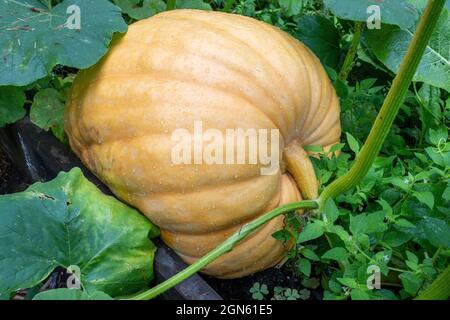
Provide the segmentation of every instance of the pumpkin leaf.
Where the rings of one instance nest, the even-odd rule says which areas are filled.
[[[23,192],[0,197],[0,296],[7,296],[18,289],[29,288],[43,281],[58,266],[66,268],[76,265],[79,269],[79,279],[83,288],[89,292],[101,290],[112,296],[130,294],[142,289],[153,277],[153,259],[156,248],[147,237],[158,236],[158,229],[136,211],[112,197],[105,195],[86,179],[79,168],[74,168],[69,173],[61,172],[56,179],[46,183],[36,183]]]
[[[26,99],[25,95],[22,89],[17,87],[7,86],[0,86],[0,127],[7,125],[5,124],[13,123],[19,120],[25,116],[26,111],[23,107]]]
[[[449,10],[444,9],[439,19],[438,24],[432,36],[423,56],[420,64],[414,77],[414,81],[420,81],[436,87],[444,89],[450,92],[450,21]],[[416,26],[411,27],[403,30],[395,26],[383,25],[381,29],[377,30],[367,30],[366,37],[367,43],[377,58],[389,69],[393,72],[398,72],[401,62],[413,37]]]
[[[114,32],[125,32],[127,28],[119,9],[107,0],[66,0],[50,9],[41,1],[35,0],[5,0],[0,2],[0,12],[2,12],[2,23],[0,27],[0,58],[2,62],[0,66],[0,85],[26,85],[49,74],[53,67],[58,64],[78,68],[88,68],[97,62],[106,52]]]
[[[32,300],[114,300],[110,296],[103,292],[99,291],[95,291],[88,293],[84,291],[77,289],[60,288],[52,290],[42,292],[36,295]]]
[[[177,0],[176,3],[176,8],[179,9],[193,9],[208,10],[212,10],[211,6],[203,1],[204,0]]]
[[[147,18],[165,10],[166,4],[161,0],[114,0],[114,2],[117,6],[121,8],[122,11],[130,17],[136,20],[139,20]]]
[[[30,120],[39,127],[47,131],[50,129],[59,140],[64,141],[64,104],[62,100],[60,92],[52,88],[47,88],[38,92],[34,97],[33,103],[30,112]]]
[[[333,68],[336,68],[339,62],[340,50],[340,39],[338,30],[332,22],[325,18],[317,15],[311,16],[305,16],[300,17],[297,21],[297,29],[295,36],[307,46],[316,54],[323,64]]]
[[[366,22],[371,14],[368,10],[369,6],[374,5],[378,6],[380,9],[380,18],[382,23],[396,25],[402,28],[410,28],[418,19],[418,13],[415,7],[407,1],[403,0],[383,0],[385,1],[373,0],[362,1],[356,0],[324,0],[325,6],[335,15],[341,19]]]

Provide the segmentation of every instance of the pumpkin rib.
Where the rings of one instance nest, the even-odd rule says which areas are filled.
[[[321,124],[322,117],[321,116],[325,114],[330,105],[331,94],[330,86],[325,84],[324,78],[320,77],[319,80],[319,86],[321,89],[320,99],[315,107],[311,108],[311,111],[308,115],[306,122],[308,126],[304,128],[304,136],[310,136],[312,132],[316,130],[317,126]]]
[[[279,198],[280,186],[281,181],[279,177],[275,177],[276,185],[262,184],[258,185],[250,181],[240,188],[237,186],[217,186],[217,193],[209,200],[207,192],[198,191],[190,194],[188,197],[181,193],[170,195],[156,193],[151,196],[141,196],[126,194],[134,204],[134,206],[138,208],[156,224],[169,231],[187,234],[202,234],[212,232],[233,226],[249,220],[258,215],[263,210]],[[254,201],[254,194],[260,194],[259,201]],[[208,216],[205,216],[207,211]],[[156,204],[158,208],[154,207]]]
[[[327,109],[324,113],[326,114],[326,117],[331,114],[337,114],[337,123],[335,120],[330,127],[336,124],[339,124],[339,110],[333,110],[335,107],[335,102],[337,107],[339,106],[339,101],[338,103],[337,96],[327,76],[324,80],[325,82],[325,86],[331,89],[330,96],[331,94],[331,101],[328,102]],[[319,126],[309,132],[309,134],[302,133],[299,138],[301,143],[303,146],[312,145],[317,145],[314,143],[314,139],[311,139],[311,135],[315,135],[316,133],[321,131],[320,129],[326,121],[322,121]],[[330,130],[324,130],[325,135],[329,135]],[[333,141],[338,140],[340,135],[340,130],[339,133]],[[312,53],[309,49],[305,47],[310,54],[313,59]],[[303,128],[308,122],[304,121]],[[318,140],[321,137],[314,138]],[[315,62],[318,63],[317,57]],[[310,83],[314,82],[311,79]],[[312,102],[309,103],[312,105]],[[320,67],[320,63],[318,66]],[[322,87],[324,86],[319,86]]]
[[[242,45],[247,48],[251,49],[255,56],[259,58],[268,66],[270,66],[274,74],[280,79],[284,82],[286,80],[267,58],[262,55],[257,48],[251,46],[246,42],[240,38],[233,34],[229,32],[229,30],[221,28],[217,26],[212,24],[208,21],[194,19],[195,23],[200,23],[208,27],[204,30],[214,30],[219,31],[224,35],[233,39],[238,43]],[[157,17],[157,19],[172,20],[193,21],[192,19],[168,17]],[[284,86],[288,87],[286,82]]]
[[[273,125],[274,128],[279,128],[272,116],[267,114],[261,109],[255,106],[255,104],[247,97],[233,90],[222,88],[219,89],[211,87],[211,85],[209,84],[197,81],[190,78],[188,83],[192,85],[197,85],[203,87],[207,87],[213,90],[219,91],[222,93],[228,93],[233,96],[246,101],[247,105],[251,105],[253,107],[261,114],[268,118]],[[88,90],[95,82],[102,81],[106,81],[115,77],[119,78],[126,75],[119,74],[121,75],[115,75],[97,79],[88,85]],[[180,78],[174,79],[169,77],[170,81],[186,83],[187,77],[186,79]],[[133,77],[139,77],[137,76],[148,77],[152,77],[155,75],[143,74],[132,74]],[[283,135],[283,134],[280,129],[280,134]],[[149,106],[144,106],[147,108]]]
[[[305,131],[304,135],[309,136],[315,132],[322,123],[323,116],[327,114],[328,110],[333,106],[333,89],[330,83],[328,78],[325,74],[321,74],[319,78],[321,91],[321,98],[318,104],[315,108],[311,108],[314,110],[312,114],[309,115],[310,118],[307,120],[308,126]]]
[[[248,78],[249,74],[242,73],[241,66],[233,64],[229,61],[222,61],[217,58],[202,54],[198,52],[192,51],[189,53],[194,57],[199,58],[203,60],[208,60],[212,62],[216,62],[221,64],[225,66],[230,70]],[[107,77],[103,76],[100,76],[93,79],[87,84],[89,86],[96,82],[106,79],[116,77],[125,76],[130,75],[128,76],[133,76],[141,74],[146,75],[150,72],[154,72],[155,73],[159,72],[167,74],[168,71],[173,72],[173,70],[161,69],[156,69],[148,70],[148,69],[144,72],[139,73],[133,72],[126,73],[122,72],[118,73],[110,72]],[[257,84],[261,92],[270,91],[272,86],[266,86],[264,87],[260,80]],[[274,99],[273,95],[267,94],[268,98]],[[156,42],[155,42],[151,45],[159,44],[163,44],[162,45],[166,46],[168,45]],[[273,103],[278,105],[278,100]],[[143,45],[149,46],[147,43]],[[134,42],[133,45],[137,45]],[[81,93],[77,94],[80,95]]]
[[[315,142],[311,142],[314,141],[319,140],[330,133],[330,130],[327,130],[327,129],[335,127],[339,122],[340,121],[339,117],[335,117],[335,119],[331,122],[327,119],[331,116],[334,116],[334,112],[330,112],[330,108],[331,109],[335,107],[335,103],[334,103],[337,98],[334,96],[332,96],[332,103],[330,103],[326,113],[322,122],[320,122],[318,126],[313,130],[310,132],[306,141],[311,141],[310,144]],[[325,132],[325,135],[320,133]],[[340,132],[339,135],[340,137]]]
[[[286,78],[281,75],[273,65],[271,61],[270,61],[259,52],[259,50],[230,32],[228,29],[224,29],[220,28],[217,26],[212,24],[208,21],[199,20],[193,19],[197,22],[199,22],[203,24],[209,28],[207,29],[212,29],[217,30],[223,32],[227,36],[231,37],[236,40],[244,46],[249,48],[254,52],[255,56],[259,57],[262,61],[264,61],[266,65],[271,67],[279,79],[281,79],[284,84],[285,87],[290,88],[291,86],[288,82]],[[176,18],[170,17],[170,20],[187,20],[183,18]],[[160,19],[168,19],[165,17],[157,17]]]
[[[253,109],[258,113],[267,118],[272,124],[274,128],[279,128],[272,116],[267,114],[261,109],[255,106],[253,102],[243,95],[238,93],[231,90],[213,88],[206,84],[197,81],[192,79],[188,83],[190,86],[205,87],[213,91],[218,91],[222,94],[226,94],[230,95],[234,97],[238,100],[245,101],[245,106],[249,106]],[[170,80],[176,82],[177,81],[184,84],[188,84],[187,83],[184,78],[179,80]],[[280,136],[284,139],[284,133],[280,129]],[[95,142],[95,140],[90,141],[86,138],[86,143]],[[106,82],[108,78],[103,79],[99,79],[98,81],[102,80]],[[102,144],[108,141],[101,141]],[[146,133],[142,135],[148,135],[147,131]],[[148,75],[148,77],[152,77],[152,75]],[[134,78],[137,75],[133,75]],[[86,132],[86,130],[83,131]]]
[[[267,223],[263,228],[257,229],[258,233],[253,235],[254,236],[244,239],[246,240],[239,243],[245,246],[247,243],[251,244],[255,242],[254,246],[252,246],[252,250],[247,250],[247,258],[253,256],[255,257],[251,260],[258,261],[267,255],[267,251],[269,253],[278,247],[283,246],[283,244],[275,239],[269,242],[269,248],[265,250],[258,250],[261,246],[268,245],[263,241],[259,241],[258,236],[264,235],[264,231],[274,229],[273,225],[279,225],[280,223],[275,218],[272,224]],[[242,271],[248,268],[253,264],[251,262],[246,265],[240,267],[240,270],[233,270],[223,271],[224,267],[222,265],[219,277],[225,276],[228,274]],[[197,256],[193,256],[187,255],[180,253],[180,255],[185,261],[189,261],[191,263],[199,259],[201,255]],[[208,274],[208,266],[202,270],[202,272]],[[220,264],[220,257],[216,263]],[[276,264],[280,259],[279,259],[273,263]],[[230,269],[234,269],[234,266],[231,266]],[[214,265],[214,260],[210,265]],[[256,253],[256,256],[252,253]]]
[[[283,125],[280,127],[285,127]]]
[[[278,243],[274,242],[270,248],[265,250],[269,253],[262,256],[262,254],[257,257],[260,259],[254,259],[258,262],[246,267],[240,267],[239,270],[230,272],[224,273],[217,277],[224,279],[232,279],[237,277],[241,277],[249,273],[249,272],[254,273],[262,270],[267,268],[266,261],[271,261],[268,267],[273,267],[277,265],[283,258],[283,256],[280,257],[279,251],[284,252],[286,251],[286,246],[281,247]],[[262,251],[260,247],[254,248]]]
[[[271,237],[267,238],[264,237],[264,233],[271,235],[276,229],[280,229],[284,224],[284,216],[280,216],[265,224],[254,232],[248,237],[241,241],[239,245],[242,251],[247,252],[245,246],[251,246],[251,242],[255,242],[258,244],[268,241],[273,243],[273,246],[280,248],[280,245],[285,246],[290,246],[294,243],[284,244]],[[294,179],[288,174],[282,175],[282,179],[279,192],[280,196],[274,204],[268,206],[261,211],[261,214],[281,205],[294,201],[298,201],[302,199]],[[182,234],[182,238],[177,241],[173,239],[169,239],[168,243],[177,250],[188,263],[191,263],[206,253],[213,248],[214,244],[210,244],[199,251],[194,249],[195,253],[196,254],[187,252],[189,247],[183,249],[178,246],[177,243],[186,244],[189,238]],[[202,243],[208,239],[206,237],[202,242],[202,238],[209,234],[206,234],[199,237],[194,234],[194,239],[190,238],[193,243]],[[223,259],[233,262],[233,255],[237,254],[232,252],[224,255]],[[267,249],[262,252],[262,256],[265,257],[273,253],[271,249]],[[239,229],[244,224],[249,221],[244,221],[239,226],[235,227],[234,231],[229,229],[226,231],[232,233]],[[217,239],[219,243],[228,236],[223,234],[224,230],[219,234],[222,236]],[[273,265],[277,264],[280,259],[273,263]],[[163,231],[162,234],[169,235]],[[262,240],[257,238],[261,236]],[[243,249],[241,245],[245,244]],[[196,237],[198,241],[194,241]],[[259,259],[255,259],[257,262]]]
[[[219,243],[224,241],[230,236],[237,231],[243,227],[243,225],[256,218],[263,214],[263,212],[248,219],[240,224],[234,225],[224,230],[220,230],[220,238],[218,237],[217,232],[201,233],[192,234],[178,233],[172,232],[162,229],[161,230],[161,236],[167,244],[173,247],[177,247],[177,252],[191,259],[200,258],[216,247],[216,244],[211,244],[198,251],[195,255],[193,253],[189,253],[187,248],[181,248],[174,243],[182,243],[186,241],[186,239],[182,239],[172,240],[178,235],[184,237],[194,238],[191,242],[204,245],[208,238],[214,237]],[[250,240],[259,235],[265,232],[270,227],[269,223],[266,223],[246,237],[244,241]]]
[[[214,181],[214,183],[197,185],[196,187],[197,189],[194,189],[185,190],[185,188],[181,187],[179,189],[175,188],[171,188],[171,190],[163,191],[157,191],[158,195],[171,195],[182,194],[183,196],[187,196],[190,194],[194,194],[200,189],[203,191],[210,191],[216,188],[219,182],[221,188],[225,187],[229,185],[236,185],[240,183],[246,183],[250,180],[258,179],[261,176],[255,175],[241,176],[241,175],[236,178],[233,176],[228,176],[229,179],[217,181]],[[154,190],[148,191],[143,192],[142,188],[137,186],[135,191],[131,186],[127,186],[133,194],[143,197],[155,192]],[[104,170],[102,172],[112,171],[110,170]],[[122,185],[123,188],[126,185]]]
[[[299,53],[299,56],[303,58],[303,60],[306,70],[306,75],[308,79],[307,82],[309,86],[309,97],[306,110],[304,114],[300,118],[299,116],[300,121],[297,125],[300,130],[304,130],[308,124],[307,120],[311,111],[315,103],[314,103],[317,98],[315,95],[320,95],[321,93],[315,87],[316,91],[311,89],[315,86],[312,84],[316,83],[317,77],[316,68],[315,64],[314,57],[307,48],[303,49],[302,50],[303,46],[298,42],[296,42],[296,46]],[[301,135],[304,133],[302,132],[299,134]]]
[[[301,94],[299,90],[295,90],[296,94],[298,97],[298,101],[296,101],[296,114],[294,118],[295,125],[296,129],[295,135],[297,135],[297,128],[303,126],[299,125],[299,120],[304,116],[302,112],[306,105],[307,105],[306,101],[311,99],[311,95],[309,94],[309,99],[305,99],[303,92]],[[282,37],[286,38],[292,48],[295,52],[298,59],[302,62],[301,65],[303,72],[307,74],[309,73],[307,67],[306,68],[307,63],[305,63],[305,58],[298,49],[298,45],[302,44],[298,41],[294,41],[294,43],[288,39],[287,35],[280,30],[275,31]],[[309,93],[311,88],[311,80],[309,74],[302,83],[307,86],[307,90],[303,90]],[[286,141],[286,145],[290,143],[290,141]],[[293,139],[296,137],[292,138]]]
[[[276,231],[281,229],[284,225],[284,216],[279,216],[263,226],[269,230],[264,230],[269,237],[265,237],[264,232],[253,236],[251,239],[245,239],[236,247],[231,251],[220,257],[201,271],[203,273],[210,274],[220,278],[231,278],[238,277],[259,271],[268,267],[276,265],[283,257],[281,253],[285,251],[287,246],[283,243],[270,236]],[[179,255],[188,263],[194,263],[199,257],[192,257],[183,254]],[[266,262],[269,261],[270,266]],[[239,261],[239,257],[242,257]]]
[[[328,145],[339,142],[338,141],[341,133],[341,130],[334,127],[333,128],[329,130],[327,134],[322,136],[319,138],[317,138],[313,141],[306,140],[304,144],[304,146],[323,146],[321,147]],[[336,124],[340,122],[340,120],[339,119],[334,122]]]

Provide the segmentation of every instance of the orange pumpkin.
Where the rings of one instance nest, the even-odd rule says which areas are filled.
[[[340,135],[339,108],[338,98],[320,62],[307,47],[281,30],[262,22],[238,15],[194,10],[175,10],[162,13],[130,25],[128,32],[113,42],[107,55],[96,65],[78,74],[67,102],[66,130],[72,148],[90,170],[106,183],[119,198],[141,210],[149,219],[160,227],[162,239],[190,264],[215,247],[247,222],[276,207],[303,198],[317,197],[317,183],[312,166],[303,146],[318,145],[326,147],[338,142]],[[224,134],[230,128],[279,130],[280,137],[278,145],[280,168],[273,174],[261,175],[262,163],[250,164],[174,164],[172,156],[174,145],[172,133],[181,127],[192,131],[195,121],[201,121],[204,130],[214,128]],[[284,227],[283,217],[278,217],[260,228],[230,251],[206,267],[203,272],[220,278],[237,278],[273,266],[281,260],[287,246],[270,235]]]

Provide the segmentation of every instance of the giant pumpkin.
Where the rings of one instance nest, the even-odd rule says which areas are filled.
[[[162,239],[190,264],[212,249],[250,220],[281,205],[304,198],[317,197],[317,183],[310,160],[303,148],[312,144],[327,147],[339,141],[340,131],[338,98],[318,58],[304,45],[284,32],[268,24],[246,17],[231,14],[193,10],[174,10],[132,24],[126,34],[114,40],[107,55],[96,65],[79,73],[68,98],[65,127],[72,148],[90,170],[106,183],[119,198],[136,207],[161,228]],[[180,127],[192,132],[195,120],[201,122],[204,131],[212,127],[225,136],[227,128],[279,130],[279,141],[275,144],[267,138],[267,149],[276,144],[279,153],[280,168],[269,174],[261,174],[262,163],[227,164],[215,163],[173,163],[174,133]],[[260,228],[230,251],[206,267],[203,272],[221,278],[237,278],[273,266],[281,260],[288,245],[274,239],[271,235],[284,227],[283,217],[278,217]],[[207,147],[206,139],[200,143]]]

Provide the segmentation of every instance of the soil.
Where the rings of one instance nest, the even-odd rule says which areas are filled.
[[[224,300],[252,300],[252,294],[250,290],[256,282],[267,285],[269,292],[266,296],[266,300],[270,300],[274,295],[274,288],[279,287],[295,289],[299,291],[305,288],[300,282],[298,277],[293,274],[293,272],[286,267],[279,268],[272,268],[243,278],[228,280],[217,279],[203,275],[203,277],[212,288],[221,295]],[[308,289],[311,293],[309,300],[322,300],[322,293],[319,287],[318,289]]]
[[[25,183],[24,180],[8,158],[0,148],[0,194],[6,194],[23,191],[27,188],[29,184]]]

